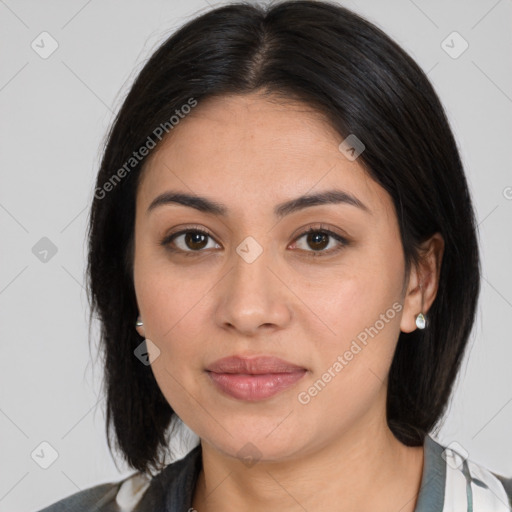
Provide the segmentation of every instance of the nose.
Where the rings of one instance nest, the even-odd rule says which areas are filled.
[[[255,249],[254,245],[244,252],[242,244],[238,252],[234,251],[232,259],[234,264],[222,281],[222,286],[218,287],[218,305],[216,309],[216,320],[220,328],[234,330],[247,336],[254,336],[263,331],[284,329],[292,319],[291,301],[292,293],[286,285],[286,280],[280,271],[275,257],[270,251],[264,250],[255,259],[245,256]]]

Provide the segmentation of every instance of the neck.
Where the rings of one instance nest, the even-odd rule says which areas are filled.
[[[363,430],[360,425],[336,439],[308,451],[304,450],[285,461],[259,461],[253,466],[246,466],[237,459],[220,452],[208,443],[201,441],[203,461],[203,466],[198,479],[192,505],[199,512],[246,512],[261,512],[270,510],[297,511],[301,507],[309,512],[332,509],[334,502],[336,511],[347,512],[370,510],[376,512],[394,510],[402,512],[414,512],[421,482],[424,456],[423,447],[407,447],[395,438],[384,419],[384,423],[378,422],[369,425]]]

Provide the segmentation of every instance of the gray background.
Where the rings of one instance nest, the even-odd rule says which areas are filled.
[[[101,369],[89,352],[87,340],[87,303],[84,286],[86,220],[105,132],[137,72],[158,44],[183,22],[217,4],[213,0],[173,1],[28,1],[0,0],[0,126],[1,154],[0,220],[2,249],[0,253],[0,321],[2,354],[0,360],[0,446],[1,454],[0,511],[33,511],[74,492],[103,482],[117,481],[134,471],[119,463],[119,472],[107,450],[104,428],[103,400],[99,393]],[[508,322],[512,315],[511,235],[512,201],[511,143],[512,139],[512,0],[451,1],[391,0],[354,0],[342,2],[380,26],[410,53],[428,74],[445,106],[458,142],[477,210],[483,262],[482,292],[476,325],[445,424],[438,438],[444,444],[457,441],[475,462],[512,477],[512,345]],[[57,451],[59,457],[45,470],[30,456],[45,441]],[[58,49],[45,60],[31,46],[32,42],[51,49],[49,36],[38,36],[45,30],[58,42]],[[45,263],[33,252],[48,244],[47,236],[58,252],[47,254]],[[463,43],[452,36],[443,47],[442,42],[455,30],[470,44],[465,52],[453,59]]]

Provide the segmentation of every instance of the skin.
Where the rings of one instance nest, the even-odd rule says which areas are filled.
[[[404,287],[404,261],[396,214],[390,195],[369,177],[358,160],[350,161],[338,148],[342,138],[318,113],[301,103],[271,101],[257,93],[204,100],[178,125],[147,160],[136,198],[134,284],[143,327],[136,327],[140,335],[152,341],[160,352],[150,348],[151,368],[162,392],[177,415],[200,437],[204,460],[192,504],[198,512],[325,510],[335,508],[338,512],[387,511],[413,512],[420,487],[424,458],[423,447],[406,447],[394,437],[386,422],[387,377],[400,331],[413,332],[417,313],[427,313],[436,295],[444,243],[438,233],[424,244],[425,258],[419,268],[412,268]],[[204,368],[218,358],[233,355],[275,355],[309,370],[295,386],[260,402],[241,401],[221,394],[212,384]],[[298,401],[298,393],[311,387],[349,348],[358,335],[396,303],[402,307],[307,405]],[[370,209],[370,214],[349,204],[316,205],[290,214],[279,220],[273,215],[274,206],[291,198],[335,188],[352,193]],[[221,218],[183,205],[167,204],[146,213],[151,200],[168,189],[205,196],[229,207],[229,214]],[[159,245],[162,237],[192,225],[208,230],[212,237],[187,244],[184,234],[174,241],[175,250],[194,252],[190,257]],[[321,246],[302,232],[320,224],[350,240],[344,247],[331,236]],[[235,251],[248,235],[254,238],[264,251],[250,264]],[[238,451],[249,443],[258,450],[254,465],[245,464]],[[325,255],[310,257],[315,250]]]

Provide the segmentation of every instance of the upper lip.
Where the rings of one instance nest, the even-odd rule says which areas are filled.
[[[205,370],[217,373],[250,374],[288,373],[305,370],[305,368],[276,357],[270,356],[245,357],[241,356],[230,356],[218,360],[208,366]]]

